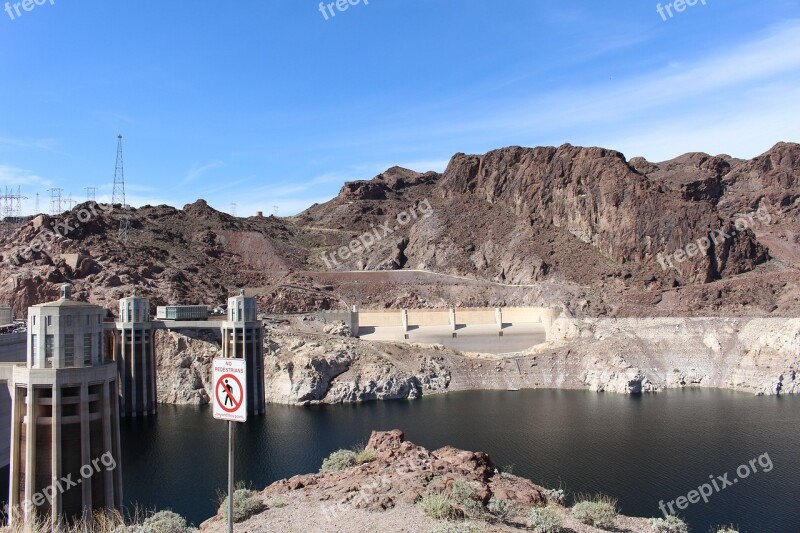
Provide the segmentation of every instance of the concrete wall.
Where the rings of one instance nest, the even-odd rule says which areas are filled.
[[[528,307],[524,308],[502,308],[502,321],[506,324],[535,323],[546,322],[559,315],[560,311],[554,309]],[[358,312],[358,323],[360,327],[381,327],[404,326],[402,318],[404,310],[400,309],[390,309],[386,310],[362,310]],[[408,309],[408,326],[441,326],[452,325],[450,319],[451,309]],[[455,308],[455,324],[464,325],[486,325],[497,324],[497,314],[495,308]]]
[[[392,310],[381,310],[359,311],[359,327],[380,327],[403,326],[401,310],[390,309]]]
[[[472,309],[456,309],[456,323],[466,325],[497,324],[496,317],[495,308],[474,308]]]
[[[445,326],[449,325],[449,316],[450,314],[448,309],[440,309],[438,310],[408,310],[408,321],[410,326]]]
[[[13,333],[4,335],[0,335],[0,362],[25,362],[27,359],[27,332],[21,332],[19,333]]]

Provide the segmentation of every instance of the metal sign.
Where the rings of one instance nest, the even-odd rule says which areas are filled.
[[[213,360],[213,418],[235,422],[246,422],[247,416],[246,368],[244,359],[233,359],[219,358]]]

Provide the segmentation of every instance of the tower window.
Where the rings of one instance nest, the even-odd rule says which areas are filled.
[[[84,366],[91,366],[91,353],[92,335],[89,333],[85,333],[84,336],[83,354],[84,358]]]
[[[51,368],[53,365],[52,359],[54,350],[54,335],[45,335],[45,364],[46,368]]]
[[[64,339],[65,366],[69,367],[74,366],[74,334],[65,334]]]

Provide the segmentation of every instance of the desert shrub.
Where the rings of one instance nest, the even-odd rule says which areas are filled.
[[[544,491],[548,502],[556,503],[560,505],[564,504],[566,497],[565,491],[562,489],[545,489]]]
[[[360,449],[362,450],[356,451],[356,455],[355,460],[356,464],[362,464],[374,461],[376,457],[376,453],[372,450],[364,449]]]
[[[486,509],[481,501],[473,499],[471,499],[463,502],[461,505],[465,514],[471,517],[480,518],[486,513]]]
[[[688,533],[688,526],[684,521],[673,515],[671,515],[665,518],[654,518],[649,520],[652,527],[659,533]]]
[[[492,495],[486,507],[489,513],[502,520],[507,518],[509,515],[513,514],[516,509],[515,505],[511,500],[497,498]]]
[[[469,500],[473,500],[477,493],[477,489],[468,482],[461,480],[453,482],[450,491],[450,498],[456,503],[463,503]]]
[[[256,514],[264,510],[264,505],[258,496],[257,492],[246,488],[240,488],[234,491],[233,498],[233,521],[236,523],[241,522]],[[228,497],[226,496],[222,501],[220,506],[224,521],[228,519]]]
[[[272,508],[276,508],[276,509],[285,507],[286,503],[281,499],[276,497],[269,502],[269,506]]]
[[[356,465],[358,454],[351,450],[339,450],[332,453],[322,462],[321,473],[330,473],[340,471]]]
[[[418,503],[421,507],[426,515],[434,519],[449,520],[458,518],[459,512],[453,505],[450,499],[442,494],[431,494],[422,498]]]
[[[739,533],[739,529],[731,525],[729,526],[719,526],[711,530],[715,533]]]
[[[151,533],[188,533],[189,531],[186,521],[182,516],[169,510],[157,512],[145,519],[143,523],[144,529]]]
[[[556,511],[549,507],[531,508],[527,518],[528,522],[534,533],[558,533],[562,530],[563,520],[562,516]]]
[[[447,523],[438,524],[431,529],[428,533],[478,533],[482,530],[468,522],[449,522]]]
[[[616,501],[599,495],[592,499],[584,499],[575,504],[572,509],[572,513],[574,517],[585,524],[605,528],[613,527],[615,519],[617,515],[616,505]]]

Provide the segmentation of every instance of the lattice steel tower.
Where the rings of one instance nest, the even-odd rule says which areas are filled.
[[[51,193],[51,206],[50,210],[52,215],[58,215],[62,213],[63,209],[62,202],[63,204],[62,196],[63,188],[52,188],[47,190]]]
[[[115,171],[114,182],[112,197],[112,205],[121,204],[123,210],[127,211],[125,191],[125,186],[122,145],[122,134],[118,135],[118,142]],[[129,238],[130,222],[129,216],[126,211],[120,220],[119,237],[123,243],[127,243]]]

